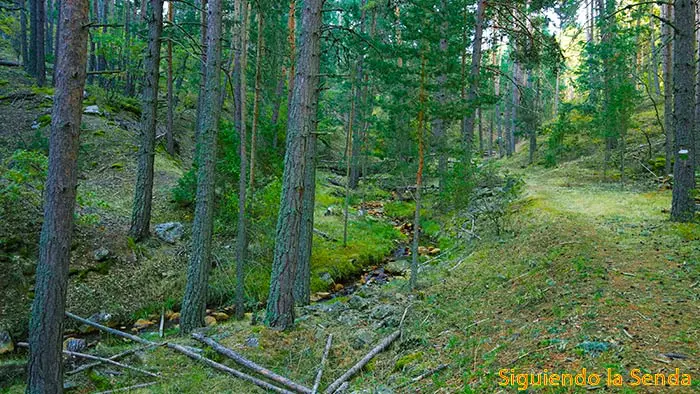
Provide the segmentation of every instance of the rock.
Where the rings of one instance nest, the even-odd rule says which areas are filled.
[[[170,222],[159,224],[155,226],[155,233],[158,238],[166,242],[173,244],[177,242],[184,234],[184,229],[182,223],[178,222]]]
[[[325,285],[330,286],[334,283],[334,281],[331,275],[327,272],[324,272],[319,274],[319,278]]]
[[[373,335],[370,331],[365,329],[360,330],[356,331],[351,340],[351,345],[355,350],[359,350],[364,348],[373,343],[374,339]]]
[[[84,114],[97,115],[101,115],[101,112],[98,106],[96,105],[90,105],[85,108],[83,112]]]
[[[387,304],[380,304],[373,308],[370,314],[370,317],[377,320],[382,320],[393,314],[397,314],[398,310],[394,306]]]
[[[85,339],[79,338],[67,338],[63,343],[63,349],[68,351],[75,352],[81,352],[87,348],[87,343]]]
[[[364,309],[369,305],[370,301],[357,295],[353,295],[348,301],[348,305],[353,309],[360,310]]]
[[[349,310],[342,313],[341,313],[337,320],[340,324],[348,326],[353,326],[357,325],[360,321],[360,318],[355,311],[351,310]]]
[[[441,250],[439,248],[429,247],[428,250],[428,254],[431,255],[431,256],[440,254]]]
[[[251,336],[245,339],[245,346],[253,348],[258,348],[259,346],[259,340],[257,337]]]
[[[334,291],[337,292],[338,292],[344,289],[344,285],[340,284],[341,283],[336,283],[334,286]]]
[[[336,207],[332,205],[328,207],[324,213],[324,216],[333,216],[340,215],[340,210]]]
[[[208,327],[215,326],[217,323],[217,319],[212,316],[206,316],[204,320],[206,326]]]
[[[331,297],[331,293],[325,292],[318,292],[311,295],[311,301],[313,302],[317,302],[323,300],[332,298]]]
[[[180,317],[180,312],[174,312],[173,314],[172,312],[168,318],[168,320],[172,322],[177,321],[179,321]]]
[[[37,130],[42,127],[41,126],[39,122],[34,121],[31,126],[32,131],[33,130]]]
[[[155,324],[155,321],[151,320],[143,319],[138,319],[134,324],[132,331],[140,331],[149,327]]]
[[[389,261],[384,267],[384,271],[388,274],[398,276],[406,274],[408,271],[408,263],[404,260],[399,260],[395,261]]]
[[[101,247],[93,252],[93,259],[96,261],[100,262],[106,260],[108,256],[109,258],[110,252],[106,247]]]
[[[420,246],[419,245],[418,250],[419,255],[428,255],[429,253],[429,249],[423,246]]]
[[[2,330],[0,330],[0,355],[3,354],[9,353],[14,351],[14,344],[9,332]]]
[[[211,313],[211,316],[214,317],[217,322],[224,321],[228,320],[230,317],[228,314],[221,312],[215,312]]]
[[[91,321],[103,325],[104,325],[112,328],[116,326],[118,322],[114,318],[112,314],[105,312],[99,312],[92,315],[87,319]],[[95,328],[87,325],[83,325],[78,329],[82,333],[89,333],[99,331]]]

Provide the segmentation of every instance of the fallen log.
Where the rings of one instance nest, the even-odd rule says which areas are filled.
[[[213,368],[231,375],[238,378],[252,383],[264,389],[284,394],[294,394],[293,392],[283,389],[234,369],[199,355],[179,345],[168,343],[168,347],[181,353],[189,357],[194,360],[199,361]]]
[[[22,65],[21,63],[7,60],[0,59],[0,66],[13,67],[21,67]]]
[[[82,323],[105,332],[131,340],[138,343],[149,346],[159,346],[160,344],[139,337],[134,335],[130,334],[114,329],[105,326],[87,319],[81,317],[76,315],[69,312],[65,312],[66,316],[78,321]]]
[[[94,393],[97,394],[109,394],[118,392],[129,391],[142,388],[148,387],[156,384],[160,382],[155,381],[153,382],[144,383],[116,389]]]
[[[386,338],[378,345],[373,349],[351,368],[329,386],[324,393],[328,394],[332,394],[348,380],[357,373],[374,357],[389,347],[393,341],[397,339],[400,335],[401,331],[396,331]]]
[[[153,377],[160,378],[160,375],[135,367],[128,365],[112,360],[88,354],[63,350],[62,352],[63,354],[75,357],[99,361],[103,363],[111,364],[121,368],[127,369],[142,373]],[[29,344],[25,342],[20,342],[16,345],[19,347],[29,348]]]
[[[92,355],[64,350],[63,353],[64,354],[76,357],[88,359],[95,360],[105,363],[111,364],[118,367],[131,370],[145,374],[150,376],[159,378],[160,375],[151,372],[135,367],[112,360]]]
[[[300,394],[310,394],[312,390],[274,372],[252,361],[247,359],[238,353],[218,343],[212,339],[207,337],[200,333],[194,333],[191,337],[209,346],[218,353],[227,357],[233,360],[237,363],[249,369],[258,373],[266,378],[282,385]]]
[[[147,345],[149,346],[144,346],[127,350],[123,352],[114,355],[107,358],[110,360],[116,360],[142,350],[146,350],[156,346],[154,345]],[[77,368],[67,372],[66,371],[66,375],[72,375],[94,367],[102,364],[102,361],[96,361],[91,363],[85,364]]]
[[[200,361],[215,369],[225,372],[229,374],[257,385],[262,388],[284,394],[294,394],[293,392],[283,389],[234,369],[199,355],[193,350],[187,347],[167,342],[166,346],[171,349],[181,353],[196,361]],[[160,346],[161,344],[154,342],[114,329],[102,325],[83,318],[66,311],[66,316],[98,329],[114,335],[120,336],[145,345]]]
[[[323,371],[326,361],[328,357],[332,342],[332,334],[329,334],[326,345],[316,377],[314,383],[312,390],[312,394],[317,394],[320,383],[322,377]]]

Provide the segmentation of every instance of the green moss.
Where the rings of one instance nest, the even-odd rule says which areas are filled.
[[[416,353],[411,353],[400,358],[396,362],[394,366],[394,371],[400,371],[405,367],[418,361],[421,361],[423,357],[423,352],[414,352]]]
[[[392,201],[394,202],[389,202],[384,205],[384,211],[386,215],[392,218],[397,219],[407,219],[412,218],[415,213],[415,203],[411,202],[399,201]]]
[[[675,223],[675,229],[682,239],[686,241],[696,241],[700,240],[700,226],[694,223]]]
[[[50,114],[46,114],[41,116],[37,119],[37,123],[42,127],[44,127],[50,124],[52,118]]]

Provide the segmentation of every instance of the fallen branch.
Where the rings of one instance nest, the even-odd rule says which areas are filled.
[[[398,386],[397,389],[399,389],[410,385],[430,376],[447,368],[449,366],[446,364],[442,364],[437,367],[430,370],[418,376],[413,378],[409,381]]]
[[[314,227],[313,232],[316,234],[320,236],[326,240],[333,242],[337,242],[339,241],[328,234],[321,231],[315,228]]]
[[[284,394],[294,394],[293,392],[283,389],[234,369],[199,355],[182,346],[170,343],[168,343],[168,347],[185,355],[194,360],[199,361],[213,368],[231,375],[238,378],[252,383],[264,389]]]
[[[65,312],[66,316],[92,327],[111,334],[125,338],[144,345],[151,346],[159,346],[160,344],[139,337],[134,335],[130,334],[114,329],[105,326],[87,319],[81,317],[76,315],[69,312]]]
[[[21,67],[22,65],[22,64],[12,61],[0,59],[0,66],[15,67]]]
[[[529,351],[525,353],[513,360],[507,364],[505,365],[510,365],[515,363],[520,360],[528,356],[533,353],[537,353],[554,347],[556,345],[550,345],[548,346],[543,348],[537,349],[533,351]]]
[[[115,360],[119,359],[136,352],[154,347],[153,345],[146,346],[130,349],[120,353],[119,353],[107,358],[110,360]],[[66,372],[66,375],[72,375],[93,367],[97,366],[102,364],[102,361],[96,361],[91,363],[85,364],[73,370]]]
[[[302,394],[311,394],[311,389],[296,383],[252,361],[247,359],[238,353],[218,343],[212,339],[207,337],[200,333],[193,333],[191,337],[209,346],[218,353],[227,357],[233,360],[237,363],[247,368],[256,372],[265,377],[290,389]]]
[[[142,388],[148,387],[156,384],[160,382],[155,381],[153,382],[144,383],[126,387],[95,393],[96,394],[109,394],[118,392],[129,391]]]
[[[335,394],[341,394],[345,392],[348,388],[349,387],[349,383],[348,382],[344,382],[337,390],[332,393]]]
[[[332,334],[329,334],[326,345],[316,377],[314,383],[311,393],[316,394],[318,390],[322,376],[324,367],[331,347],[332,341]]]
[[[150,376],[159,378],[159,375],[139,368],[130,366],[116,361],[92,355],[64,350],[63,353],[64,354],[76,357],[88,359],[95,360],[105,363],[111,364],[117,366],[121,368],[127,369],[142,373]]]
[[[392,342],[398,338],[400,334],[400,331],[396,331],[386,338],[378,345],[374,348],[363,358],[328,387],[325,392],[327,394],[332,394],[344,383],[357,373],[375,356],[390,346]]]
[[[215,369],[225,372],[229,374],[257,385],[265,389],[285,394],[293,394],[292,392],[278,387],[266,382],[204,357],[196,353],[193,349],[183,346],[167,342],[166,346],[171,349],[181,353],[195,360],[200,361]],[[114,335],[123,337],[142,344],[152,346],[160,346],[161,344],[154,342],[114,329],[102,325],[83,318],[66,311],[66,316],[98,329]]]

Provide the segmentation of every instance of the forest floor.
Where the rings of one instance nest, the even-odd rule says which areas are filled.
[[[518,386],[500,387],[499,370],[514,368],[516,373],[579,373],[582,368],[605,377],[608,369],[631,381],[629,372],[637,367],[644,373],[672,373],[677,368],[693,377],[693,387],[603,387],[606,392],[697,392],[699,387],[700,287],[700,226],[669,223],[670,191],[623,189],[617,184],[600,184],[599,174],[577,161],[552,169],[528,168],[523,174],[526,184],[524,197],[514,204],[501,236],[490,235],[466,247],[447,250],[422,269],[419,290],[410,294],[405,276],[398,275],[384,285],[364,285],[352,295],[300,308],[297,328],[289,332],[272,331],[259,324],[231,321],[208,328],[205,333],[249,358],[307,386],[311,387],[328,333],[335,336],[322,383],[323,388],[350,367],[382,339],[401,326],[403,335],[389,350],[377,356],[352,382],[350,391],[373,393],[427,393],[514,392]],[[132,356],[125,361],[162,374],[160,383],[142,392],[169,393],[209,392],[232,393],[260,392],[255,386],[214,371],[162,347]],[[133,373],[117,374],[110,368],[70,377],[79,392],[125,386],[149,380]],[[100,354],[114,354],[130,346],[121,340],[104,338],[93,350]],[[447,369],[413,384],[410,379],[444,363]],[[567,388],[544,388],[542,392],[588,392],[596,386]],[[166,340],[195,345],[196,341],[178,338],[174,330],[166,332]],[[204,354],[220,362],[229,363],[209,349]],[[17,394],[23,389],[17,385],[9,391]],[[522,171],[511,162],[511,171]]]

